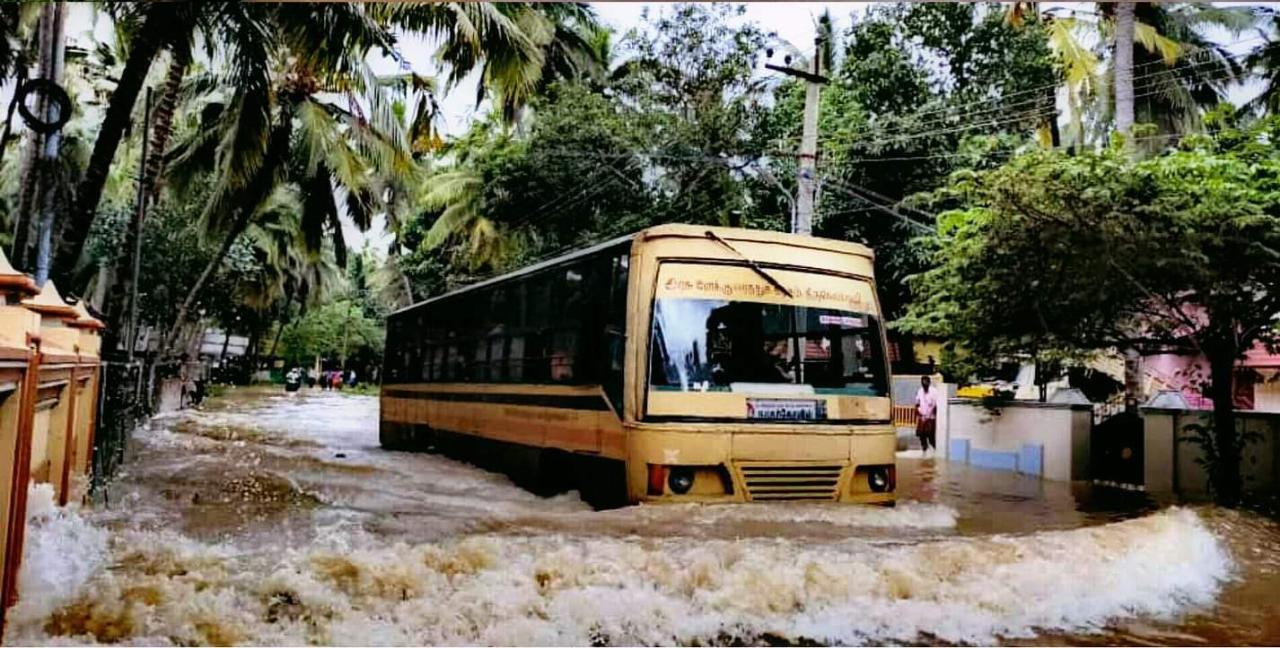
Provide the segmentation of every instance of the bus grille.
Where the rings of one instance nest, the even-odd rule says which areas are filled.
[[[777,465],[739,464],[738,467],[750,499],[754,501],[775,500],[832,500],[837,498],[840,477],[843,466],[838,465]]]

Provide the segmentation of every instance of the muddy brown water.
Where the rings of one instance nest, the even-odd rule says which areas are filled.
[[[11,613],[5,641],[22,644],[487,644],[544,645],[810,643],[1195,645],[1280,643],[1280,525],[1258,515],[1208,507],[1172,506],[1135,493],[1047,482],[911,456],[899,457],[901,500],[896,508],[824,505],[644,506],[594,513],[573,494],[544,499],[515,487],[504,477],[434,455],[382,451],[377,445],[377,398],[311,390],[239,389],[197,410],[160,418],[135,433],[132,453],[105,506],[62,511],[50,507],[48,488],[36,488],[19,604]]]

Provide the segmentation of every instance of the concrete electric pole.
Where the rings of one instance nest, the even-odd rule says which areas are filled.
[[[53,236],[55,221],[57,193],[55,173],[60,146],[60,127],[46,134],[40,154],[39,165],[42,181],[40,186],[43,191],[38,229],[35,281],[41,287],[49,277],[53,255]],[[64,37],[65,5],[61,2],[45,5],[42,9],[39,37],[41,78],[60,85],[64,71],[65,43]],[[62,116],[58,111],[70,108],[47,101],[41,104],[44,119],[49,123],[57,122]]]
[[[816,172],[820,87],[829,81],[822,74],[823,38],[816,38],[811,70],[802,70],[789,67],[791,57],[787,57],[785,66],[766,64],[766,68],[802,79],[806,85],[802,138],[798,158],[798,183],[796,203],[791,226],[792,233],[811,235],[817,185]]]

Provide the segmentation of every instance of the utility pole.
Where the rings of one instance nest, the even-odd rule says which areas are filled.
[[[820,88],[830,80],[822,74],[822,55],[824,38],[815,38],[815,47],[810,70],[803,70],[790,67],[790,56],[786,57],[784,67],[766,63],[766,68],[804,80],[806,87],[802,136],[798,162],[798,184],[796,202],[791,228],[791,232],[806,235],[811,234],[816,192],[818,125]]]
[[[141,141],[141,157],[139,161],[139,171],[136,207],[128,238],[130,244],[128,248],[131,255],[131,268],[128,278],[128,296],[129,306],[128,323],[125,327],[127,338],[127,354],[130,362],[134,360],[138,323],[138,301],[140,282],[140,260],[142,241],[142,229],[146,213],[147,189],[146,183],[148,159],[148,148],[151,126],[152,90],[149,86],[146,90],[144,116]]]
[[[43,204],[38,230],[35,281],[41,287],[48,278],[52,262],[54,220],[58,194],[56,172],[60,141],[60,129],[56,129],[45,137],[39,160]],[[46,6],[43,11],[40,30],[41,62],[42,77],[59,85],[63,76],[65,47],[64,34],[65,5],[60,1]],[[45,121],[54,122],[61,117],[57,112],[62,109],[50,100],[43,104]]]

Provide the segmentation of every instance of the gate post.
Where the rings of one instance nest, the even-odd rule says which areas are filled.
[[[68,326],[68,322],[78,318],[78,313],[62,299],[53,281],[46,281],[40,293],[22,302],[25,307],[40,314],[39,382],[36,396],[31,475],[37,483],[50,483],[53,487],[58,504],[65,504],[67,494],[63,486],[62,476],[71,457],[68,434],[74,427],[79,335],[79,330]]]
[[[63,504],[69,499],[80,499],[86,494],[88,485],[86,478],[89,471],[98,413],[97,409],[101,378],[101,330],[106,326],[90,314],[82,299],[74,307],[77,317],[66,325],[79,331],[77,347],[79,361],[73,382],[74,392],[74,415],[68,425],[67,459],[61,478],[62,482]]]
[[[31,278],[13,268],[0,250],[0,636],[3,632],[7,610],[15,602],[16,582],[23,550],[23,539],[25,530],[35,392],[37,387],[40,315],[21,306],[22,299],[40,292]]]

